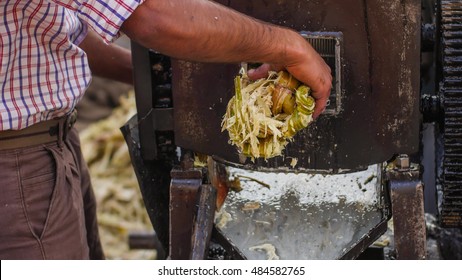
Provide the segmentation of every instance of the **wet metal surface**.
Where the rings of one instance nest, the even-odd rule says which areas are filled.
[[[369,231],[385,220],[382,207],[381,188],[377,179],[377,167],[370,167],[368,170],[348,175],[318,175],[250,172],[240,169],[230,168],[231,176],[241,178],[242,192],[230,192],[221,212],[217,214],[216,223],[223,231],[242,251],[250,259],[268,259],[268,252],[264,249],[273,248],[278,259],[336,259],[340,258],[355,246],[365,235],[373,235],[364,249],[384,232],[386,225],[375,231]],[[268,184],[270,189],[260,183]],[[356,257],[362,252],[356,251]]]

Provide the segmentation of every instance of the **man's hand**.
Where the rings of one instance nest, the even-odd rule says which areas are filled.
[[[264,64],[256,69],[252,69],[247,72],[250,79],[255,80],[261,78],[267,77],[269,71],[279,71],[285,69],[300,81],[309,86],[312,90],[311,94],[315,99],[316,103],[315,110],[313,114],[313,118],[316,119],[325,109],[331,91],[332,81],[331,69],[319,55],[314,50],[307,41],[307,52],[305,55],[301,55],[292,62],[288,62],[286,65],[278,65]]]

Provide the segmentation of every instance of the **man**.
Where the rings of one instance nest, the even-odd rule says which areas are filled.
[[[319,115],[326,105],[331,85],[330,69],[308,43],[294,31],[264,23],[207,0],[36,0],[2,0],[0,4],[0,56],[1,60],[0,77],[1,96],[0,109],[0,186],[2,193],[0,197],[0,259],[95,259],[104,258],[98,236],[94,199],[86,166],[81,155],[77,132],[71,128],[74,121],[73,110],[91,80],[90,68],[93,74],[131,83],[131,63],[129,51],[109,44],[123,32],[138,43],[175,58],[206,62],[237,62],[246,61],[266,63],[248,75],[254,79],[265,76],[270,69],[286,69],[298,79],[311,87],[316,100],[315,117]]]

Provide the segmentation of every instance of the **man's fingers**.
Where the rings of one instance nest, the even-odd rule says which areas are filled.
[[[255,80],[268,77],[268,72],[272,70],[274,71],[273,66],[269,64],[262,64],[262,65],[255,69],[252,69],[248,70],[248,76],[251,80]]]
[[[332,85],[332,77],[330,73],[330,68],[327,66],[325,73],[323,77],[319,79],[317,84],[318,88],[314,89],[312,95],[315,99],[315,104],[316,102],[315,109],[313,115],[314,119],[318,118],[321,113],[324,112],[326,106],[328,101]]]
[[[317,79],[306,85],[310,86],[313,90],[312,96],[315,98],[315,108],[313,114],[314,119],[318,118],[321,113],[325,110],[329,96],[331,88],[332,81],[332,77],[330,73],[330,68],[324,62],[320,57],[319,62],[314,64],[311,69],[320,69],[321,72]],[[259,68],[253,69],[248,70],[247,74],[250,80],[255,80],[268,77],[268,71],[277,71],[282,70],[282,67],[278,67],[270,64],[262,64]],[[288,68],[289,72],[291,72]]]
[[[327,98],[323,98],[317,99],[315,101],[315,106],[313,114],[313,119],[317,119],[322,112],[324,112],[325,108],[326,107],[328,98],[326,97]]]

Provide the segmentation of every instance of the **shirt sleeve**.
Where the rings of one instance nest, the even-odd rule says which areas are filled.
[[[61,5],[68,9],[75,11],[79,19],[83,21],[98,34],[103,38],[106,43],[112,42],[120,36],[120,29],[124,21],[133,13],[136,8],[144,2],[144,0],[83,0],[79,1],[75,0],[51,0],[57,4]]]

